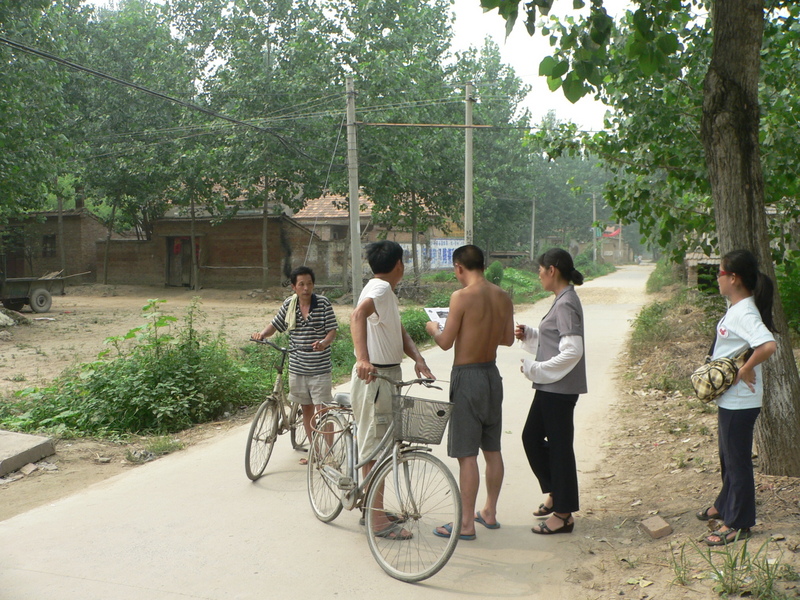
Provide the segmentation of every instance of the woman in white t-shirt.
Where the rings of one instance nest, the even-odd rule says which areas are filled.
[[[716,335],[712,358],[733,357],[753,348],[753,354],[740,369],[732,386],[716,400],[718,407],[718,431],[722,481],[722,488],[713,505],[697,513],[699,520],[719,519],[724,524],[704,539],[709,546],[723,545],[751,536],[750,529],[755,523],[756,512],[752,452],[754,424],[761,410],[763,393],[763,381],[760,364],[772,355],[777,347],[772,334],[775,330],[772,317],[774,286],[772,281],[759,271],[756,257],[748,250],[735,250],[723,256],[717,277],[720,293],[729,300],[729,309],[716,326]]]

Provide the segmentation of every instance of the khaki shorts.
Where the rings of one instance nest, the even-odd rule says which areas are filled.
[[[359,462],[370,455],[375,449],[385,433],[392,419],[392,395],[394,388],[390,383],[382,379],[377,379],[368,384],[357,377],[355,365],[352,370],[351,387],[351,404],[357,428],[357,435]],[[385,368],[376,368],[377,372],[396,380],[402,380],[402,370],[400,366]]]
[[[289,400],[303,405],[317,405],[325,403],[332,403],[332,375],[329,373],[308,376],[289,373],[289,383],[290,389],[289,396]]]

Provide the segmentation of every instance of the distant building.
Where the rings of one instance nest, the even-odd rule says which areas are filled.
[[[88,274],[75,278],[75,282],[95,281],[97,270],[97,257],[95,249],[97,241],[106,237],[108,228],[86,208],[62,210],[60,220],[58,211],[36,212],[25,218],[11,220],[5,228],[0,231],[3,240],[0,252],[0,271],[4,272],[6,277],[39,277],[46,274],[64,270],[63,275]]]

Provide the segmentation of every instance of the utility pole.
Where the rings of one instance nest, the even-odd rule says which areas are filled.
[[[467,82],[465,89],[465,181],[464,185],[465,191],[464,224],[465,240],[465,244],[473,244],[474,235],[473,214],[473,107],[472,82]]]
[[[350,239],[353,306],[357,304],[362,288],[362,263],[359,210],[358,156],[354,82],[352,77],[346,77],[346,83],[347,105],[346,109],[347,123],[347,144],[348,150],[347,155],[349,190],[350,234]]]

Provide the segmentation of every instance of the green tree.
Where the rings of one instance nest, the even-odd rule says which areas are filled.
[[[773,259],[766,217],[765,190],[762,162],[759,91],[765,24],[768,44],[781,50],[777,60],[783,64],[791,55],[797,20],[797,6],[787,2],[773,2],[766,13],[762,0],[731,0],[726,3],[672,0],[644,0],[628,17],[612,45],[614,27],[600,0],[593,0],[588,16],[561,21],[553,19],[541,28],[556,46],[554,55],[543,60],[539,72],[548,77],[552,90],[561,87],[566,97],[573,102],[588,93],[614,89],[625,62],[643,87],[653,82],[648,91],[657,99],[663,93],[699,114],[700,131],[688,142],[676,126],[685,123],[683,119],[666,123],[666,127],[648,131],[654,142],[673,147],[642,172],[630,174],[643,184],[633,188],[632,206],[650,205],[641,212],[654,212],[661,231],[703,212],[697,201],[709,196],[703,193],[703,178],[708,181],[719,250],[722,254],[734,248],[748,248],[758,256],[765,272],[774,279]],[[779,341],[777,355],[765,364],[766,391],[763,409],[756,432],[762,467],[768,474],[800,475],[800,384],[779,296],[774,307]],[[485,8],[498,8],[510,25],[518,17],[519,0],[481,0]],[[641,112],[626,106],[626,96],[617,98],[614,105],[628,127],[621,134],[642,134],[642,129],[623,118]],[[547,13],[553,1],[525,3],[528,32],[535,33],[537,9]],[[703,85],[657,85],[660,78],[684,84],[683,69]],[[648,182],[663,180],[673,173],[682,173],[664,186],[657,186],[655,196],[647,193]],[[622,144],[623,148],[646,158],[639,165],[653,158],[648,152],[652,144],[641,149]],[[770,86],[791,80],[766,69]],[[795,107],[777,88],[769,90],[786,106]],[[778,41],[771,34],[782,31],[787,34]],[[678,211],[666,208],[670,202],[679,204]],[[710,40],[710,54],[703,52]],[[708,19],[700,12],[709,9]],[[778,129],[764,132],[773,136]],[[620,186],[621,194],[631,193]]]
[[[473,161],[475,243],[488,252],[495,250],[510,250],[528,246],[530,241],[531,207],[538,185],[537,163],[543,164],[543,159],[534,155],[526,140],[527,131],[530,125],[530,114],[521,105],[530,88],[524,85],[512,68],[502,62],[498,45],[487,39],[481,48],[472,48],[458,57],[455,77],[460,81],[473,81],[474,88],[473,122],[477,125],[490,125],[492,129],[478,129],[474,130]]]
[[[6,43],[0,43],[0,227],[6,223],[7,219],[41,207],[48,192],[55,189],[57,177],[63,174],[72,149],[72,142],[64,133],[64,123],[69,121],[69,109],[61,92],[68,80],[68,71],[55,63]],[[59,53],[70,45],[69,31],[79,30],[87,17],[78,0],[32,0],[28,2],[13,0],[0,0],[0,37],[47,53]]]
[[[340,65],[355,76],[359,118],[366,122],[431,124],[452,122],[463,119],[463,99],[447,84],[450,68],[445,66],[451,34],[449,23],[449,2],[443,0],[409,3],[396,0],[380,2],[357,0],[353,2],[336,1],[332,6],[341,24],[343,36],[337,47]],[[363,127],[359,130],[359,184],[374,203],[373,216],[380,224],[412,233],[415,276],[419,273],[416,249],[416,236],[432,227],[446,228],[449,220],[459,221],[463,194],[463,133],[458,130],[437,128]]]
[[[151,239],[154,221],[163,215],[169,204],[168,190],[175,187],[180,177],[178,158],[182,155],[185,140],[207,133],[202,125],[185,127],[191,118],[190,109],[125,86],[81,72],[74,75],[66,95],[78,116],[71,127],[74,139],[83,139],[84,181],[111,207],[116,229],[133,228],[141,238]],[[77,61],[116,78],[189,102],[196,95],[193,83],[196,72],[183,44],[172,35],[162,7],[145,0],[124,0],[115,9],[99,8],[88,27],[84,51]]]
[[[206,74],[202,86],[203,98],[209,107],[253,125],[249,128],[227,125],[219,131],[220,138],[215,156],[229,196],[235,200],[228,208],[261,208],[266,213],[300,210],[307,200],[320,195],[331,163],[331,154],[344,107],[340,73],[334,57],[332,41],[339,37],[338,28],[323,13],[319,2],[243,0],[235,3],[219,0],[200,3],[175,0],[170,5],[171,22],[184,35]],[[266,240],[264,236],[264,263],[266,267]]]

